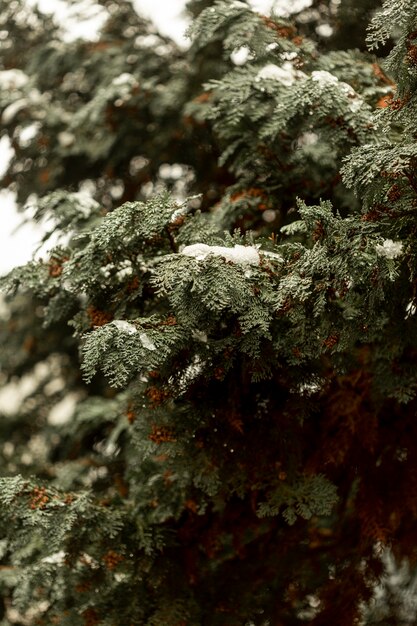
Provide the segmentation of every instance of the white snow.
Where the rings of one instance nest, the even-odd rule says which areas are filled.
[[[297,147],[304,147],[314,145],[317,143],[319,137],[318,134],[310,131],[306,131],[301,135],[300,136],[297,141]]]
[[[126,260],[121,263],[120,264],[120,268],[117,272],[116,274],[116,278],[120,281],[122,281],[126,279],[126,277],[130,276],[133,274],[133,270],[132,263],[130,260]]]
[[[200,260],[204,260],[209,256],[218,256],[222,257],[226,260],[241,265],[259,265],[260,259],[259,253],[256,247],[252,246],[248,246],[236,245],[232,248],[220,246],[211,246],[201,243],[186,246],[181,252],[181,254]]]
[[[354,113],[358,111],[362,106],[364,102],[362,98],[358,96],[359,97],[354,98],[349,104],[349,109]]]
[[[60,551],[52,554],[48,556],[43,558],[41,562],[51,564],[56,564],[60,565],[64,562],[66,555],[65,551]]]
[[[124,73],[121,74],[117,77],[112,80],[112,84],[117,86],[124,85],[136,85],[137,81],[135,77],[130,73]]]
[[[146,333],[140,333],[139,338],[141,343],[143,347],[151,351],[156,350],[156,346],[152,340],[150,339]]]
[[[311,74],[311,79],[316,82],[320,83],[321,86],[325,86],[338,83],[338,78],[329,72],[324,70],[317,71],[313,71]]]
[[[319,83],[322,88],[331,85],[336,85],[339,89],[349,100],[349,109],[353,112],[357,112],[362,106],[364,102],[361,96],[347,83],[343,81],[339,81],[337,77],[329,72],[320,70],[321,71],[313,71],[311,75],[312,80]]]
[[[334,32],[332,27],[328,24],[321,24],[316,27],[316,32],[319,36],[326,37],[326,38],[331,36]]]
[[[140,47],[147,47],[152,48],[156,46],[160,43],[160,39],[154,34],[150,34],[148,35],[144,35],[138,36],[135,40],[135,47],[139,48]]]
[[[265,80],[275,80],[286,86],[289,86],[293,84],[297,78],[305,77],[305,73],[295,69],[291,62],[285,61],[281,67],[271,63],[263,67],[258,73],[255,79],[256,81]]]
[[[114,104],[118,107],[123,105],[123,104],[131,99],[133,90],[139,84],[135,77],[132,74],[125,72],[116,77],[112,80],[111,85],[116,88]]]
[[[115,326],[117,329],[127,333],[128,334],[134,334],[137,332],[137,328],[131,323],[124,320],[115,320],[110,323]]]
[[[280,58],[284,59],[282,60],[290,61],[296,59],[298,55],[297,52],[283,52],[280,54]],[[270,50],[268,49],[274,49],[270,47],[272,46],[278,46],[278,44],[271,44],[265,49]],[[303,75],[305,74],[303,73],[302,73]]]
[[[0,88],[4,90],[16,90],[21,88],[26,85],[29,79],[27,75],[22,71],[18,69],[12,69],[0,71]]]
[[[377,255],[390,259],[396,258],[402,254],[403,245],[400,241],[395,242],[390,239],[385,239],[382,245],[378,244],[375,248]]]
[[[251,54],[250,49],[246,46],[240,46],[242,47],[238,48],[231,53],[230,58],[231,60],[235,65],[240,66],[244,64],[251,56]]]
[[[180,254],[200,260],[204,260],[210,256],[221,256],[226,260],[241,265],[260,265],[260,254],[257,247],[253,246],[249,246],[235,245],[233,248],[220,246],[211,246],[202,243],[198,243],[184,247]],[[280,254],[268,251],[260,250],[262,256],[271,259],[282,262],[284,259]]]
[[[6,172],[9,165],[11,159],[15,153],[14,149],[12,147],[11,142],[8,136],[4,135],[0,140],[0,176],[2,177]],[[3,225],[6,221],[7,224],[7,216],[6,219],[3,212]],[[3,189],[2,194],[9,193],[11,191]],[[2,206],[6,205],[5,204],[4,197],[2,200]],[[4,250],[4,246],[0,246],[0,249]]]
[[[349,109],[353,112],[357,112],[362,106],[364,102],[361,96],[354,90],[352,86],[347,83],[343,81],[338,82],[338,86],[343,94],[348,97],[349,101]]]
[[[36,122],[26,126],[20,131],[18,139],[19,145],[23,147],[27,147],[35,136],[36,136],[40,127],[40,122]]]
[[[339,89],[346,95],[351,97],[355,97],[357,95],[352,86],[347,83],[343,81],[339,81]]]
[[[71,145],[75,142],[75,135],[72,133],[68,131],[63,131],[57,134],[58,141],[61,147],[67,147]]]

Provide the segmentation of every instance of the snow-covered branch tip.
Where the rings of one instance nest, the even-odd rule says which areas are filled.
[[[261,260],[260,252],[256,246],[245,246],[237,244],[233,247],[215,246],[211,246],[201,243],[185,246],[179,254],[195,258],[197,260],[204,260],[210,256],[219,256],[230,262],[240,265],[259,265]],[[261,251],[262,256],[283,262],[283,258],[279,254],[268,251]]]
[[[233,248],[220,246],[211,246],[201,243],[191,245],[187,246],[182,249],[181,254],[187,256],[192,257],[198,260],[204,260],[209,256],[219,256],[228,261],[241,265],[259,265],[260,261],[260,256],[257,248],[253,246],[249,246],[235,245]]]

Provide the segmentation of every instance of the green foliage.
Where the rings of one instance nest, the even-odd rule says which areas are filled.
[[[99,2],[105,21],[95,41],[66,41],[51,19],[15,0],[0,57],[0,80],[10,85],[0,93],[3,132],[15,150],[3,182],[15,189],[19,205],[44,225],[51,251],[1,279],[5,295],[0,323],[0,408],[0,551],[1,625],[60,624],[67,626],[246,626],[374,623],[369,601],[389,565],[378,553],[391,545],[394,558],[415,560],[415,493],[417,374],[415,180],[415,7],[388,0],[374,16],[368,41],[392,46],[383,69],[365,49],[350,51],[346,28],[353,16],[369,16],[369,4],[346,0],[340,4],[319,2],[287,19],[257,14],[247,2],[191,1],[190,49],[185,51],[158,33],[125,2]],[[326,39],[319,25],[335,28]],[[401,615],[390,603],[393,621]]]
[[[407,31],[414,19],[414,7],[411,0],[403,0],[398,3],[394,3],[389,0],[385,0],[382,5],[381,9],[377,12],[370,26],[368,40],[371,47],[380,45],[385,43],[392,33],[395,28]]]
[[[186,336],[176,328],[166,327],[161,330],[161,322],[157,319],[153,324],[151,318],[143,318],[127,323],[127,329],[118,329],[113,322],[96,330],[88,335],[83,348],[84,356],[83,368],[86,380],[89,381],[95,373],[99,364],[105,375],[109,378],[111,383],[117,386],[124,386],[135,375],[139,373],[157,369],[172,353],[172,347],[179,351],[186,345]]]
[[[314,515],[319,515],[323,516],[330,515],[337,500],[336,489],[324,476],[318,475],[311,477],[306,477],[290,486],[283,485],[278,483],[277,489],[268,495],[267,502],[259,504],[258,515],[261,517],[269,515],[277,515],[284,504],[286,507],[282,513],[286,521],[291,525],[295,523],[297,519],[297,514],[303,518],[308,520]]]

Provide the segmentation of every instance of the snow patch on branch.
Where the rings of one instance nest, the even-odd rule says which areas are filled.
[[[127,333],[128,334],[134,334],[137,332],[137,328],[131,323],[124,320],[115,320],[110,323],[117,328],[117,329]]]
[[[291,62],[285,61],[281,67],[274,64],[268,64],[259,71],[255,79],[258,82],[262,80],[274,80],[279,82],[285,86],[291,86],[297,78],[307,77],[304,72],[295,69]]]
[[[364,103],[363,98],[354,90],[352,86],[345,82],[340,81],[338,85],[343,94],[349,99],[349,108],[354,114],[361,108]]]
[[[385,239],[382,245],[378,244],[375,248],[377,255],[390,259],[396,258],[402,254],[403,245],[400,241],[395,242],[390,239]]]
[[[125,320],[115,320],[110,323],[114,326],[119,330],[128,334],[132,335],[138,332],[138,330],[134,324]],[[157,349],[155,344],[146,333],[142,332],[139,335],[139,340],[143,347],[149,350],[153,351]]]
[[[259,265],[260,261],[259,253],[256,247],[252,246],[248,246],[236,245],[232,248],[220,246],[210,246],[206,244],[199,243],[187,246],[181,251],[181,254],[200,260],[204,260],[209,256],[219,256],[223,258],[227,261],[241,265]]]
[[[335,84],[339,82],[337,77],[329,72],[320,70],[318,71],[313,71],[311,74],[311,78],[314,82],[318,82],[322,86],[326,86],[331,84]]]
[[[66,557],[66,553],[62,550],[43,558],[42,561],[44,563],[58,565],[62,565],[64,562]],[[59,502],[58,500],[55,502]]]
[[[143,347],[147,349],[152,351],[156,350],[156,346],[152,340],[145,334],[147,333],[141,333],[139,336],[140,341]]]
[[[341,81],[334,75],[327,71],[319,71],[313,71],[311,74],[311,78],[314,82],[318,82],[321,88],[324,88],[330,85],[336,85],[342,94],[349,99],[349,108],[354,114],[361,108],[364,103],[362,98],[348,83]]]

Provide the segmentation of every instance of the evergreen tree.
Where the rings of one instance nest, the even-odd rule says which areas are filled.
[[[417,485],[416,261],[415,214],[417,207],[416,149],[417,9],[411,0],[319,2],[287,19],[255,13],[246,1],[191,1],[190,49],[184,52],[138,15],[128,1],[99,0],[105,20],[96,41],[65,41],[60,27],[21,0],[0,1],[1,129],[15,151],[3,182],[15,190],[19,204],[45,226],[45,242],[55,242],[47,257],[17,268],[2,280],[7,297],[0,326],[2,383],[21,393],[20,406],[3,410],[1,423],[0,555],[1,625],[124,626],[274,626],[379,623],[370,605],[375,590],[391,566],[384,552],[413,565],[416,559]],[[383,623],[404,623],[403,608],[388,598],[381,614]],[[352,16],[359,20],[351,37]]]

